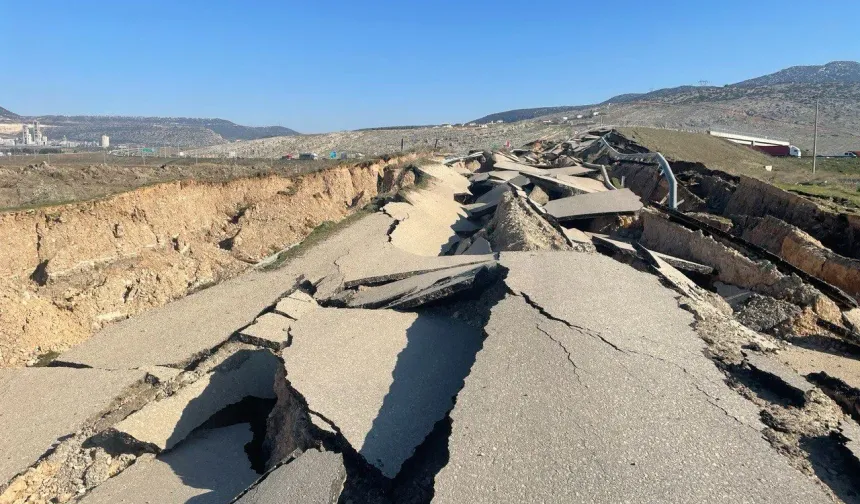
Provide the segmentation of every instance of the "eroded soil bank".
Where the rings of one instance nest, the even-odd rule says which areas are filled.
[[[0,342],[0,367],[17,367],[34,364],[38,356],[62,351],[84,340],[103,325],[165,303],[234,276],[277,251],[301,241],[316,227],[325,221],[338,221],[363,207],[396,177],[383,175],[410,157],[338,167],[297,177],[270,176],[238,179],[220,183],[177,181],[139,189],[102,200],[0,214]]]

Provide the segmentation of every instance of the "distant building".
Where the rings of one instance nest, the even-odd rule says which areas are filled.
[[[100,147],[104,149],[105,149],[109,148],[110,144],[110,140],[108,135],[101,135]]]
[[[48,137],[42,134],[40,122],[34,121],[32,128],[32,130],[30,125],[25,124],[22,128],[20,144],[29,146],[34,145],[43,146],[48,144]]]

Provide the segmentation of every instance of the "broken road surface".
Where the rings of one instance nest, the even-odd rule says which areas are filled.
[[[294,337],[293,344],[283,352],[287,377],[291,384],[307,401],[309,410],[331,421],[356,450],[387,477],[396,477],[402,464],[452,406],[452,401],[468,372],[480,344],[480,333],[475,329],[450,319],[384,310],[366,310],[320,309],[299,321],[292,329]]]
[[[860,444],[860,428],[835,402],[851,404],[851,394],[833,400],[821,389],[846,391],[834,377],[820,376],[821,384],[794,371],[815,372],[822,364],[794,350],[772,355],[781,346],[773,337],[748,328],[711,287],[721,269],[711,261],[650,246],[644,198],[630,189],[611,190],[605,173],[581,166],[577,157],[595,138],[513,154],[495,153],[495,164],[468,178],[442,164],[413,167],[421,184],[378,201],[377,211],[314,245],[297,251],[280,267],[250,273],[107,327],[45,368],[0,371],[0,428],[13,435],[0,438],[0,502],[235,502],[257,504],[284,502],[695,502],[813,503],[851,501],[830,473],[848,481]],[[739,371],[790,388],[803,399],[786,408],[756,393],[757,382],[737,383]],[[823,466],[803,449],[810,439],[847,462]],[[802,293],[819,296],[797,277],[783,277]],[[720,258],[758,264],[731,250]],[[672,237],[693,235],[665,225]],[[748,312],[753,304],[748,299],[737,305]]]
[[[510,270],[506,282],[512,292],[492,309],[485,343],[452,412],[453,430],[449,441],[450,461],[436,477],[435,502],[824,502],[828,498],[815,484],[793,468],[762,438],[756,408],[729,389],[713,363],[702,354],[703,344],[690,328],[693,317],[678,307],[674,294],[661,286],[655,277],[634,271],[603,256],[565,253],[502,253],[501,263]]]

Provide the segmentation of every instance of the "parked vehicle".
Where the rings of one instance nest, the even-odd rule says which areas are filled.
[[[791,145],[753,145],[750,147],[775,157],[801,157],[801,151],[798,147]]]

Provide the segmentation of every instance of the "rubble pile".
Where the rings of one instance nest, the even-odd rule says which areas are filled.
[[[821,344],[859,345],[856,291],[841,289],[829,271],[849,275],[857,258],[834,246],[836,235],[821,212],[813,228],[802,227],[805,217],[785,211],[759,214],[772,204],[750,202],[743,181],[699,167],[678,166],[679,208],[666,208],[667,185],[644,148],[611,131],[602,129],[563,142],[537,141],[510,151],[476,152],[409,170],[417,182],[380,204],[379,209],[274,270],[255,271],[109,327],[44,368],[0,370],[0,429],[14,435],[0,438],[0,504],[24,502],[375,502],[662,502],[667,501],[846,502],[860,490],[852,471],[860,462],[860,434],[850,373],[836,377],[796,366],[796,349],[824,354]],[[606,152],[606,143],[632,157],[614,161]],[[829,348],[828,358],[854,359]]]

